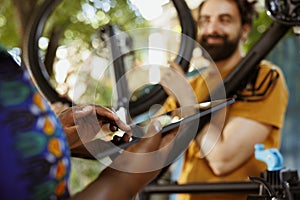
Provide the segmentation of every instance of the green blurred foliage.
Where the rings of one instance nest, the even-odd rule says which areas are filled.
[[[104,165],[99,162],[100,161],[94,160],[88,160],[77,158],[72,158],[71,173],[70,183],[69,185],[71,194],[74,194],[80,191],[94,180],[96,179],[100,172],[104,169]]]
[[[103,1],[106,2],[110,2],[110,9],[105,11],[100,8],[94,3],[88,2],[85,0],[63,0],[59,5],[54,11],[49,20],[47,20],[47,25],[45,28],[45,35],[49,35],[53,29],[58,28],[64,28],[65,30],[63,39],[62,43],[66,44],[70,41],[78,40],[79,37],[83,41],[90,42],[94,34],[103,27],[108,24],[116,24],[120,29],[125,31],[128,30],[147,26],[147,22],[141,17],[134,7],[127,0],[109,1]],[[87,15],[91,14],[91,13],[96,12],[90,20]],[[90,11],[83,12],[83,10],[88,10],[91,9]]]
[[[147,26],[147,22],[142,18],[136,8],[127,0],[119,0],[103,1],[103,3],[110,3],[110,9],[105,11],[98,7],[96,17],[98,22],[92,23],[86,20],[80,21],[75,17],[78,16],[83,4],[88,4],[95,7],[94,3],[92,3],[97,1],[75,0],[62,0],[62,1],[51,17],[51,18],[47,20],[47,25],[45,29],[45,35],[49,35],[52,30],[62,27],[72,30],[73,29],[78,31],[69,32],[65,33],[70,37],[65,38],[70,40],[80,37],[83,41],[87,41],[92,33],[96,30],[109,23],[112,24],[117,24],[123,30],[128,30]],[[5,44],[8,48],[16,47],[20,47],[20,41],[22,36],[20,36],[17,30],[17,24],[13,7],[12,1],[8,0],[0,0],[0,41]]]
[[[252,28],[249,34],[248,39],[244,45],[244,48],[246,52],[257,42],[263,33],[267,30],[269,26],[272,22],[272,19],[267,15],[265,10],[261,10],[260,12],[259,10],[258,16],[253,22]]]
[[[16,28],[16,23],[13,9],[12,8],[12,2],[9,0],[0,0],[0,38],[1,44],[5,45],[8,48],[17,47],[15,46],[20,46],[20,36]]]
[[[269,27],[272,24],[273,20],[270,16],[268,16],[265,10],[260,10],[258,14],[258,16],[253,22],[253,26],[249,34],[249,35],[248,39],[244,45],[244,49],[246,52],[259,40],[261,36]],[[293,35],[293,33],[291,29],[285,36],[286,37]]]

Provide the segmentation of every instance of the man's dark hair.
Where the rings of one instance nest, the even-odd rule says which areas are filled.
[[[256,10],[255,5],[258,2],[255,0],[227,0],[230,1],[234,1],[237,5],[241,18],[242,25],[246,24],[250,24],[252,27],[253,19],[255,18],[259,15],[258,14]],[[199,5],[198,9],[198,13],[200,13],[201,10],[206,1],[208,1],[209,0],[205,0]]]

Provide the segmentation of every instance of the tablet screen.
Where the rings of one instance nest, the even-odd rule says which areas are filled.
[[[167,134],[169,131],[182,125],[192,121],[199,120],[200,118],[212,113],[225,107],[235,102],[234,98],[230,98],[228,99],[214,100],[212,101],[199,103],[194,105],[181,107],[177,109],[167,112],[163,114],[157,115],[152,116],[152,117],[138,123],[132,124],[129,126],[133,127],[137,126],[141,128],[145,131],[147,128],[147,126],[152,119],[158,119],[161,123],[163,127],[162,131],[163,135]],[[181,117],[183,112],[192,112],[194,113],[185,117]]]

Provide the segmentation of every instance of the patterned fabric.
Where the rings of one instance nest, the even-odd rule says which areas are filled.
[[[0,141],[0,160],[1,166],[0,175],[1,179],[0,184],[0,199],[4,200],[25,199],[60,199],[70,196],[67,188],[70,169],[70,154],[68,144],[62,128],[58,120],[43,97],[38,92],[29,79],[28,73],[18,65],[10,55],[5,50],[0,49],[0,132],[1,136]]]

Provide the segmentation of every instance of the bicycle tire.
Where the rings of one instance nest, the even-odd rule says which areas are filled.
[[[47,99],[51,103],[59,102],[66,103],[70,105],[74,104],[71,99],[60,95],[49,82],[49,76],[45,68],[45,66],[39,55],[38,41],[42,34],[47,20],[56,7],[60,4],[62,0],[45,0],[33,16],[32,20],[25,34],[24,53],[24,61],[29,70],[36,85]],[[193,40],[196,38],[196,27],[190,10],[185,1],[179,0],[172,0],[177,12],[182,30],[182,35],[178,55],[175,60],[186,73],[189,67],[189,60],[191,59],[194,46]],[[166,93],[160,85],[155,85],[150,91],[150,92],[142,96],[135,101],[129,101],[129,112],[132,117],[145,112],[154,104],[160,104],[164,102],[168,95]]]

